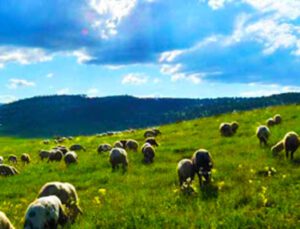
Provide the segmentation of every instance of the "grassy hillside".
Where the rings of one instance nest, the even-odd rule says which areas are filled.
[[[131,134],[122,134],[110,137],[78,137],[65,145],[80,143],[87,147],[88,151],[79,153],[79,164],[67,168],[63,162],[57,163],[46,163],[39,160],[37,152],[43,148],[51,148],[43,146],[40,140],[29,140],[6,138],[0,138],[0,155],[6,156],[11,153],[19,155],[25,152],[30,153],[33,160],[30,165],[24,166],[18,163],[17,168],[21,171],[20,175],[14,177],[0,178],[0,210],[5,211],[17,228],[21,228],[25,211],[29,203],[34,200],[41,186],[48,181],[62,181],[71,182],[77,188],[84,213],[71,228],[214,228],[296,228],[300,223],[300,152],[295,152],[295,161],[286,160],[283,153],[277,156],[273,156],[269,148],[261,148],[255,134],[256,127],[278,112],[283,116],[283,124],[271,128],[270,146],[283,137],[286,132],[292,130],[300,133],[300,106],[293,106],[275,107],[247,112],[222,115],[174,124],[160,127],[163,134],[158,138],[161,145],[157,150],[155,161],[152,165],[141,164],[142,154],[129,152],[129,158],[130,162],[128,172],[123,175],[121,171],[112,173],[107,154],[98,155],[96,151],[98,144],[106,142],[111,143],[122,138],[133,138],[143,142],[143,129]],[[183,158],[189,158],[198,148],[205,148],[210,151],[214,159],[213,181],[212,185],[202,190],[198,190],[198,179],[194,180],[194,185],[197,189],[197,194],[189,196],[182,194],[179,190],[176,170],[177,162]],[[221,137],[218,131],[218,127],[221,122],[235,120],[240,123],[240,128],[235,136],[228,138]],[[278,172],[273,176],[264,176],[257,174],[267,166],[274,167]]]

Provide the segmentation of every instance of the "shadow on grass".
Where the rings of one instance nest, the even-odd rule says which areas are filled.
[[[201,195],[202,199],[207,200],[214,199],[218,198],[219,192],[219,190],[217,186],[213,184],[207,184],[203,186],[200,191],[201,191]]]

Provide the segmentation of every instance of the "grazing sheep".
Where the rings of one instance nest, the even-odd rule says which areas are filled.
[[[50,144],[50,140],[46,139],[47,140],[43,140],[43,144],[48,145]]]
[[[56,182],[48,182],[43,186],[39,192],[38,197],[38,198],[52,195],[57,196],[60,200],[62,204],[66,206],[70,215],[70,219],[74,222],[80,212],[82,215],[82,211],[79,205],[79,199],[75,188],[72,184],[68,183]]]
[[[49,156],[50,152],[45,150],[40,150],[39,155],[41,159],[42,160],[48,158],[49,158]]]
[[[266,122],[267,126],[270,127],[274,126],[276,124],[273,118],[269,118]]]
[[[117,168],[119,164],[121,164],[123,168],[123,172],[125,172],[127,170],[128,162],[127,153],[124,149],[120,148],[113,148],[110,152],[109,156],[113,171]]]
[[[268,127],[264,125],[262,125],[258,127],[256,131],[256,135],[260,142],[261,147],[263,145],[267,145],[267,142],[270,135],[270,131]]]
[[[145,143],[142,148],[142,152],[144,156],[144,163],[148,164],[149,163],[153,163],[153,160],[155,156],[155,150],[153,146],[148,143]]]
[[[282,122],[282,118],[280,114],[276,114],[273,119],[275,123],[276,124],[280,124]]]
[[[57,139],[57,142],[61,144],[62,143],[63,143],[68,139],[64,137],[61,137]]]
[[[0,167],[0,175],[5,176],[10,176],[19,174],[18,170],[16,169],[12,166],[7,165],[3,164],[1,164]]]
[[[236,134],[236,132],[239,127],[239,123],[235,121],[231,123],[231,127],[233,135],[235,132]]]
[[[63,153],[59,150],[53,150],[51,151],[50,151],[48,159],[48,162],[57,161],[61,161],[63,157]]]
[[[78,162],[78,158],[77,154],[73,151],[69,151],[64,157],[64,162],[65,160],[66,165],[69,165],[73,163],[77,163]]]
[[[3,156],[0,156],[0,164],[3,164],[4,160]]]
[[[111,150],[112,148],[113,147],[109,144],[100,144],[98,147],[97,151],[99,154],[103,152],[107,152]]]
[[[16,164],[17,162],[17,156],[15,155],[9,155],[8,160],[10,162]]]
[[[199,149],[193,154],[192,161],[196,172],[199,178],[199,183],[201,187],[202,185],[202,177],[204,177],[206,183],[209,183],[211,179],[211,170],[213,167],[212,157],[208,151],[204,149]]]
[[[129,150],[135,151],[136,152],[138,151],[139,143],[135,140],[130,139],[126,141],[126,146],[125,148]]]
[[[114,144],[114,148],[124,148],[124,146],[122,142],[120,141],[116,141]]]
[[[183,159],[178,163],[177,167],[177,171],[179,179],[180,187],[186,182],[188,178],[190,178],[192,182],[194,180],[195,172],[194,164],[193,164],[192,160],[188,159]]]
[[[72,136],[68,136],[67,139],[71,141],[72,140],[75,138]]]
[[[232,127],[230,123],[221,123],[219,129],[222,136],[228,137],[233,135],[233,132]]]
[[[11,223],[10,221],[4,213],[0,211],[0,229],[14,229],[14,227]]]
[[[56,146],[58,147],[54,147],[53,150],[58,150],[62,152],[64,156],[68,151],[69,151],[67,147],[63,146]]]
[[[54,229],[58,228],[58,225],[62,225],[62,226],[66,224],[68,220],[67,216],[63,208],[62,204],[60,200],[57,196],[52,195],[50,196],[42,197],[36,200],[30,204],[26,211],[25,218],[24,229],[47,229],[45,228],[51,229],[49,228]]]
[[[25,153],[24,152],[21,156],[21,161],[25,163],[23,164],[29,164],[31,160],[29,154]]]
[[[155,132],[151,129],[152,130],[146,130],[144,133],[144,138],[155,137],[156,137],[156,136]]]
[[[154,137],[150,137],[146,139],[145,142],[146,143],[148,143],[153,146],[159,146],[159,145]]]
[[[298,148],[300,144],[299,137],[297,133],[293,132],[288,132],[285,136],[283,140],[285,152],[286,152],[286,158],[290,157],[289,156],[289,152],[291,155],[291,160],[293,160],[294,154],[294,153]]]
[[[152,131],[154,132],[155,136],[161,135],[161,131],[159,129],[155,128],[153,128]]]
[[[83,145],[77,144],[72,145],[69,149],[72,151],[82,151],[80,150],[86,151],[85,147],[81,146]]]
[[[273,155],[277,155],[279,153],[283,150],[284,150],[284,142],[283,141],[279,141],[278,143],[271,148],[271,150],[273,154]]]

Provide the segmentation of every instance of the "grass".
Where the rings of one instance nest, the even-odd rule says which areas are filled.
[[[0,178],[0,210],[5,212],[17,228],[22,228],[23,218],[27,207],[35,198],[42,185],[49,181],[60,181],[72,183],[77,189],[80,199],[80,204],[84,212],[73,225],[68,225],[67,228],[202,228],[297,228],[300,224],[300,152],[295,152],[295,161],[286,160],[283,153],[275,157],[271,152],[269,147],[261,148],[255,134],[256,127],[260,124],[264,124],[265,120],[279,112],[283,118],[283,123],[271,128],[270,146],[274,144],[284,136],[286,132],[293,130],[300,133],[300,106],[292,105],[222,115],[177,123],[160,127],[163,134],[157,140],[162,144],[157,150],[154,165],[145,165],[141,163],[142,153],[129,152],[129,166],[128,171],[125,175],[121,171],[112,172],[108,159],[108,154],[97,155],[97,145],[104,142],[112,143],[116,140],[127,138],[133,138],[143,143],[143,130],[139,130],[134,133],[119,134],[111,137],[81,136],[66,143],[67,146],[79,142],[87,148],[87,152],[79,152],[79,164],[66,167],[63,161],[59,163],[51,163],[41,162],[38,156],[39,149],[47,149],[55,145],[44,146],[41,139],[20,139],[0,137],[0,154],[6,158],[9,154],[13,153],[19,156],[23,153],[31,154],[32,161],[31,165],[23,166],[20,162],[16,167],[22,173],[13,177]],[[194,179],[195,195],[185,195],[180,191],[176,169],[178,161],[183,158],[189,158],[198,148],[204,148],[210,151],[214,160],[213,181],[211,185],[201,190],[198,187],[198,179]],[[221,122],[234,120],[240,122],[240,128],[235,136],[228,138],[221,137],[217,128]],[[276,173],[271,176],[265,176],[261,174],[265,167],[272,167],[276,169]]]

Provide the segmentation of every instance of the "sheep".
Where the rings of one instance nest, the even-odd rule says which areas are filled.
[[[25,153],[24,152],[21,156],[21,161],[25,163],[23,164],[29,164],[31,160],[29,154]]]
[[[50,140],[46,139],[44,140],[43,141],[44,146],[45,145],[49,145],[50,144]]]
[[[51,151],[50,151],[48,159],[48,162],[57,161],[61,161],[63,157],[63,153],[59,150],[53,150]]]
[[[282,118],[280,114],[276,114],[273,118],[273,119],[275,123],[276,124],[280,124],[282,122]]]
[[[114,144],[114,148],[124,148],[124,144],[120,141],[116,141]],[[123,139],[122,141],[124,141]]]
[[[154,132],[155,136],[161,135],[161,131],[159,129],[155,128],[153,128],[152,131]]]
[[[40,150],[39,155],[42,161],[43,160],[47,158],[49,158],[49,156],[50,152],[45,150]]]
[[[3,164],[4,160],[3,156],[0,156],[0,164]]]
[[[188,180],[186,179],[190,178],[192,182],[194,180],[195,172],[194,164],[193,164],[192,160],[188,159],[183,159],[178,163],[177,167],[177,171],[179,179],[180,187],[182,187],[182,185]]]
[[[82,151],[80,150],[86,151],[85,147],[81,146],[83,145],[77,144],[72,145],[69,149],[72,151]]]
[[[112,170],[114,171],[119,164],[122,164],[123,170],[124,173],[127,169],[128,164],[127,151],[121,148],[114,148],[110,151],[109,158],[110,162],[112,166]]]
[[[152,130],[146,130],[144,133],[144,138],[152,137],[156,137],[156,136],[155,132],[151,129]]]
[[[155,151],[154,147],[149,144],[150,143],[145,143],[142,148],[142,152],[144,156],[144,163],[153,163],[153,160],[155,156]]]
[[[68,210],[69,215],[71,220],[74,222],[78,215],[83,213],[79,205],[79,199],[75,188],[72,184],[68,183],[56,182],[48,182],[41,188],[38,194],[38,198],[53,195],[58,197],[63,205],[65,205]]]
[[[73,136],[69,136],[66,138],[70,141],[71,141],[75,138]]]
[[[15,155],[9,155],[8,160],[11,164],[12,163],[16,164],[17,162],[17,156]]]
[[[299,137],[297,133],[293,132],[288,132],[285,136],[283,140],[285,152],[286,152],[286,158],[290,157],[289,156],[289,152],[291,155],[291,160],[293,160],[294,154],[294,153],[298,148],[300,144]]]
[[[126,147],[125,147],[126,149],[131,150],[137,152],[139,147],[139,143],[135,140],[130,139],[126,141]]]
[[[267,126],[270,127],[274,126],[276,124],[273,118],[269,118],[266,122]]]
[[[6,213],[4,213],[0,211],[0,229],[14,229],[14,227],[11,223],[10,221],[5,214]]]
[[[109,144],[100,144],[98,147],[97,151],[99,154],[103,152],[107,152],[111,150],[112,148],[113,147]]]
[[[62,204],[60,200],[57,196],[53,195],[50,196],[42,197],[37,199],[29,205],[26,211],[25,218],[24,229],[40,229],[49,228],[54,229],[58,228],[58,225],[64,226],[68,221],[68,218],[63,208]]]
[[[239,123],[235,121],[230,124],[231,125],[231,129],[233,134],[236,133],[236,132],[239,127]]]
[[[63,143],[68,139],[66,137],[61,137],[57,139],[57,142],[59,143]]]
[[[213,167],[212,157],[208,151],[204,149],[199,149],[193,154],[192,161],[196,172],[199,178],[199,183],[201,188],[202,186],[202,175],[205,179],[205,183],[209,183],[211,179],[211,170]]]
[[[222,136],[228,137],[233,135],[233,132],[232,127],[230,123],[221,123],[219,129]]]
[[[52,149],[54,150],[58,150],[62,152],[64,156],[68,151],[69,151],[67,147],[63,146],[57,146]]]
[[[19,174],[18,170],[16,169],[12,166],[7,165],[3,164],[1,164],[0,167],[0,175],[5,176],[11,176]]]
[[[159,145],[154,137],[148,137],[145,141],[145,143],[148,143],[153,146],[159,146]]]
[[[78,158],[77,154],[73,151],[69,151],[64,157],[64,162],[65,160],[66,165],[69,165],[73,163],[77,163],[78,162]]]
[[[263,145],[267,145],[267,142],[270,135],[270,131],[268,127],[264,125],[262,125],[258,127],[256,131],[256,135],[260,142],[261,147]]]
[[[278,143],[271,148],[271,150],[274,156],[275,155],[276,155],[281,152],[284,148],[284,142],[283,141],[279,141]]]

